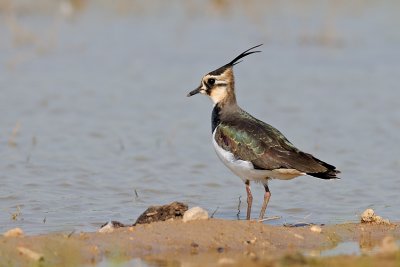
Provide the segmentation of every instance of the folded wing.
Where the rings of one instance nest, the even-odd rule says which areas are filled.
[[[302,152],[292,144],[274,127],[252,117],[246,113],[245,119],[241,116],[235,117],[223,122],[217,127],[215,135],[215,140],[222,148],[231,152],[236,158],[252,162],[255,168],[268,170],[281,169],[294,169],[322,179],[330,179],[337,178],[336,174],[340,172],[333,166],[322,161],[307,153]]]

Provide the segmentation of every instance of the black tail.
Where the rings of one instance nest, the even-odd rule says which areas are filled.
[[[326,168],[326,171],[314,173],[307,173],[308,175],[323,179],[340,179],[337,175],[338,173],[339,175],[340,171],[336,169],[336,167],[320,160],[314,157],[313,157],[318,163]]]

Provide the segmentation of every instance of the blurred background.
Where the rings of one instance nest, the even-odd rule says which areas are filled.
[[[296,146],[336,166],[342,171],[341,181],[326,181],[310,177],[303,177],[290,181],[270,181],[272,196],[266,216],[283,216],[270,224],[305,222],[330,224],[356,221],[365,208],[373,208],[379,215],[399,221],[400,125],[400,31],[400,1],[322,1],[312,0],[290,1],[253,1],[201,0],[178,1],[0,0],[0,232],[19,225],[27,234],[60,231],[94,231],[103,223],[111,219],[131,224],[148,206],[180,201],[205,208],[217,218],[236,219],[240,202],[240,218],[245,219],[245,188],[242,182],[219,162],[211,143],[210,119],[212,104],[205,96],[185,97],[188,92],[198,86],[203,75],[228,62],[244,50],[261,43],[263,53],[252,55],[235,67],[237,97],[241,107],[260,119],[280,129]],[[253,217],[257,217],[262,203],[263,187],[253,183]]]

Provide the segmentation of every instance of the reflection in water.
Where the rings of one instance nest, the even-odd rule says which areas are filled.
[[[256,266],[269,266],[274,264],[272,263],[289,261],[290,265],[302,263],[307,263],[305,256],[318,257],[332,257],[340,255],[377,255],[389,257],[393,257],[394,253],[398,252],[400,241],[395,242],[393,238],[391,240],[392,243],[388,249],[385,243],[385,239],[391,239],[386,237],[383,241],[367,250],[363,249],[358,242],[352,241],[341,242],[334,248],[321,251],[315,251],[317,250],[302,252],[293,252],[282,256],[266,254],[262,256],[256,256],[251,252],[244,253],[225,252],[221,251],[220,253],[211,252],[198,254],[194,251],[189,255],[180,255],[180,257],[172,255],[149,255],[141,259],[139,258],[128,260],[121,258],[112,259],[106,258],[96,266],[184,266],[214,266],[218,265],[241,266],[246,266],[250,264]]]
[[[373,239],[369,238],[368,244],[366,246],[366,239],[362,239],[358,242],[354,241],[341,242],[334,248],[322,251],[319,254],[319,256],[326,256],[349,255],[363,255],[361,254],[371,255],[379,253],[383,255],[389,253],[395,253],[399,248],[400,243],[399,239],[397,242],[391,237],[385,237],[381,242],[372,244]]]
[[[241,106],[257,117],[277,127],[297,146],[331,162],[344,172],[340,181],[326,182],[304,177],[289,182],[271,181],[270,186],[274,193],[267,216],[282,216],[282,220],[270,222],[279,224],[299,222],[325,224],[358,220],[359,212],[370,206],[384,217],[394,220],[400,219],[397,176],[400,170],[400,160],[394,144],[399,144],[400,115],[398,83],[400,38],[392,28],[399,23],[398,3],[318,1],[285,2],[279,1],[242,1],[238,2],[222,1],[143,2],[139,1],[43,1],[37,2],[0,0],[0,16],[6,23],[0,26],[0,56],[3,60],[0,66],[0,113],[0,159],[0,200],[0,232],[19,225],[27,234],[53,231],[94,230],[104,222],[114,220],[131,223],[149,206],[179,201],[206,208],[218,218],[236,219],[239,197],[245,194],[242,182],[220,164],[210,143],[210,103],[204,98],[188,101],[185,94],[199,83],[198,77],[224,60],[254,44],[264,43],[263,52],[237,66],[235,70],[238,97]],[[254,197],[262,196],[262,187],[254,186]],[[260,209],[255,198],[255,211]]]
[[[334,256],[346,254],[347,255],[360,255],[361,253],[360,246],[358,242],[353,241],[349,241],[347,242],[343,242],[338,244],[335,248],[323,251],[320,252],[320,256]]]

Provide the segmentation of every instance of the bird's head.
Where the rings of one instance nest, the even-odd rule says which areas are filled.
[[[245,51],[228,63],[219,68],[204,75],[199,86],[187,95],[189,97],[199,93],[208,95],[212,100],[216,104],[223,102],[229,102],[236,103],[236,100],[234,90],[234,81],[233,66],[241,62],[240,59],[244,57],[253,53],[262,52],[260,51],[249,51],[262,45],[260,44],[249,49]]]

